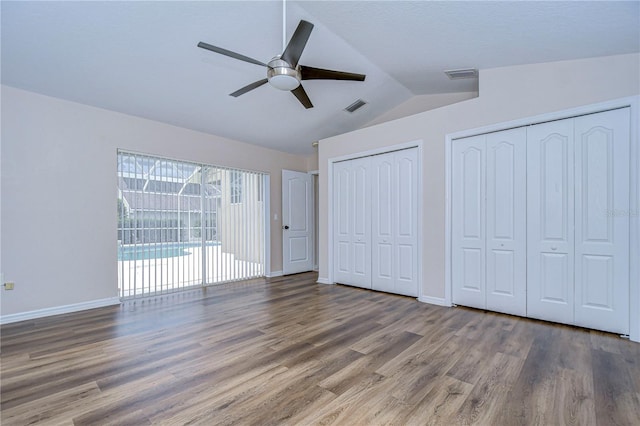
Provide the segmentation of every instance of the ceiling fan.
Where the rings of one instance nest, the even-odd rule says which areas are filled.
[[[267,67],[267,77],[252,83],[230,94],[230,96],[237,97],[261,86],[268,82],[277,89],[291,91],[304,107],[308,109],[314,107],[300,82],[303,80],[341,80],[364,81],[366,76],[361,74],[315,68],[299,64],[299,60],[308,40],[314,25],[307,21],[301,20],[289,42],[284,49],[283,53],[274,57],[266,64],[260,61],[232,51],[203,42],[199,42],[197,46],[232,58],[262,66]]]

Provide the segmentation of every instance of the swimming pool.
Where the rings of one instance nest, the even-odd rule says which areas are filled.
[[[191,254],[190,249],[201,247],[201,243],[160,243],[158,244],[145,244],[120,246],[118,249],[118,261],[144,260],[151,259],[158,259],[182,256]],[[220,245],[220,242],[206,242],[207,247]]]

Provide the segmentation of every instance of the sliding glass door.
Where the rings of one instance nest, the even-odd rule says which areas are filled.
[[[118,282],[121,298],[141,297],[205,285],[263,276],[265,269],[265,174],[123,152],[118,152]]]

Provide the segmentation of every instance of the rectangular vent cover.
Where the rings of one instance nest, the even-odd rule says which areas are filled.
[[[352,113],[367,104],[368,103],[361,99],[359,99],[357,100],[347,107],[346,106],[345,111]]]
[[[479,72],[475,69],[471,68],[472,69],[461,69],[444,71],[447,76],[452,80],[461,79],[477,78]]]

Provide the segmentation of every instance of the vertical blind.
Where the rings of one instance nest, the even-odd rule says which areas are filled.
[[[212,284],[263,276],[265,269],[265,174],[118,151],[118,283],[121,298],[141,297]]]

